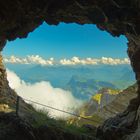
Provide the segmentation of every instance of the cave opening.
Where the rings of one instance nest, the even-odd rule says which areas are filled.
[[[34,0],[15,0],[11,1],[5,0],[0,2],[0,43],[0,51],[2,51],[7,41],[11,41],[17,38],[26,38],[28,34],[44,22],[45,22],[51,25],[57,25],[61,22],[69,23],[88,24],[96,24],[99,29],[109,32],[112,36],[116,36],[125,35],[128,40],[128,55],[130,59],[132,68],[135,73],[136,78],[137,82],[137,86],[132,86],[124,91],[125,95],[130,92],[131,96],[137,92],[137,97],[133,99],[128,103],[124,106],[127,106],[125,111],[106,121],[98,128],[97,134],[94,139],[96,139],[96,136],[100,139],[106,140],[110,139],[119,140],[132,140],[140,138],[139,128],[140,104],[140,50],[139,46],[140,42],[140,30],[139,26],[140,12],[140,2],[137,0],[125,0],[121,1],[113,0],[70,0],[72,1],[64,0],[47,0],[49,1],[41,0],[40,1]],[[59,130],[54,131],[57,133],[48,136],[48,128],[43,134],[41,130],[37,135],[32,128],[27,130],[28,127],[21,125],[24,123],[15,123],[15,119],[21,121],[17,116],[10,114],[4,114],[0,115],[0,124],[4,125],[5,123],[6,127],[0,127],[0,132],[5,132],[0,136],[0,140],[4,138],[17,140],[34,139],[38,139],[38,135],[42,139],[57,139],[71,139],[90,139],[89,137],[85,137],[80,135],[76,136],[68,132],[64,133]],[[10,88],[8,84],[6,72],[2,60],[2,56],[0,56],[0,103],[5,103],[4,106],[0,106],[1,110],[7,108],[10,103],[15,104],[15,98],[17,94]],[[122,95],[121,100],[117,100],[116,103],[111,105],[110,108],[118,107],[119,103],[125,102],[126,97]],[[7,128],[7,124],[11,124],[8,127],[8,131]],[[49,129],[51,133],[53,129]],[[109,77],[111,77],[111,71]],[[8,121],[7,118],[11,118]],[[26,103],[22,102],[24,105]],[[23,128],[25,130],[23,133]],[[28,130],[32,130],[28,132]],[[31,133],[33,134],[31,137]],[[60,133],[62,134],[60,137]]]
[[[37,102],[52,106],[62,110],[72,112],[78,108],[86,108],[83,115],[87,117],[91,116],[101,118],[98,120],[105,120],[123,111],[127,107],[129,100],[135,97],[137,95],[130,95],[125,101],[122,108],[114,108],[112,115],[108,115],[104,107],[109,106],[109,104],[114,103],[116,99],[124,100],[125,97],[121,97],[125,92],[125,88],[135,83],[135,79],[134,74],[131,68],[129,60],[126,53],[127,47],[127,39],[123,36],[115,38],[110,35],[109,33],[101,31],[93,25],[88,24],[84,25],[70,24],[66,24],[62,23],[57,26],[49,26],[44,23],[25,39],[18,39],[12,42],[8,42],[2,53],[4,57],[3,61],[7,69],[7,74],[10,87],[14,89],[21,97],[37,101]],[[63,117],[67,114],[56,111],[49,110],[52,117]],[[83,113],[83,109],[79,114]],[[92,122],[84,122],[88,124]]]

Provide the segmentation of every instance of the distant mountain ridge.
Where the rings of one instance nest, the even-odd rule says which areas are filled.
[[[68,83],[67,82],[66,89],[71,91],[76,98],[85,99],[90,99],[91,97],[92,96],[99,90],[103,88],[110,88],[117,89],[116,86],[108,82],[100,81],[98,81],[94,79],[84,79],[76,76],[72,76],[72,77]]]
[[[130,85],[135,83],[135,76],[130,65],[95,65],[89,66],[91,65],[71,66],[50,66],[32,65],[12,64],[6,64],[6,67],[12,70],[24,80],[27,82],[33,82],[45,81],[50,81],[53,86],[56,87],[64,88],[67,82],[68,83],[72,77],[73,76],[77,76],[86,79],[94,79],[100,81],[108,82],[113,84],[114,85],[118,88],[123,89],[129,86]]]
[[[135,83],[135,77],[133,72],[130,66],[128,65],[112,65],[114,66],[106,65],[92,65],[66,66],[59,66],[61,65],[55,66],[30,65],[10,64],[6,64],[6,67],[15,72],[20,78],[26,82],[30,83],[34,83],[44,81],[49,81],[53,87],[65,89],[70,90],[75,97],[79,99],[86,100],[90,99],[90,97],[94,95],[97,91],[103,88],[123,89],[129,86],[130,85]]]

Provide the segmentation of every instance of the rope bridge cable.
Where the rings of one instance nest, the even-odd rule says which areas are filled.
[[[28,99],[22,98],[23,100],[31,102],[35,104],[37,104],[41,106],[43,106],[47,108],[49,108],[53,110],[54,110],[68,114],[74,116],[79,117],[86,120],[98,123],[101,123],[99,121],[91,119],[86,118],[77,114],[76,114],[66,111],[52,107],[52,106],[45,105],[34,101]]]
[[[19,103],[20,99],[19,101],[20,98],[26,101],[28,101],[42,106],[55,110],[65,113],[75,116],[80,117],[87,120],[91,120],[89,121],[100,123],[97,121],[93,120],[79,116],[79,115],[71,113],[71,112],[64,111],[53,107],[42,104],[28,99],[22,98],[19,96],[17,98],[18,104],[19,106]],[[96,138],[93,136],[87,135],[85,134],[81,134],[84,136],[89,137],[89,138],[94,140]]]

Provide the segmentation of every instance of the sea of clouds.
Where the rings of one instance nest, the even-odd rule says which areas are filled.
[[[130,62],[129,58],[123,58],[123,59],[107,57],[103,57],[96,59],[98,58],[89,58],[91,57],[86,58],[82,58],[76,57],[76,56],[69,59],[63,58],[65,59],[56,60],[53,58],[46,59],[41,57],[42,56],[36,55],[30,55],[26,57],[23,58],[17,57],[13,55],[13,56],[8,57],[4,57],[3,62],[4,60],[4,63],[22,64],[39,64],[44,66],[61,65],[95,65],[102,64],[113,65],[130,64]]]
[[[16,73],[8,69],[7,70],[7,76],[9,83],[10,87],[15,90],[18,94],[20,96],[27,99],[46,105],[62,110],[66,111],[71,112],[73,113],[76,109],[80,107],[83,103],[82,101],[75,98],[70,91],[67,91],[63,89],[59,88],[54,88],[49,81],[45,81],[39,82],[33,84],[29,83],[27,83],[21,79],[20,78]],[[65,118],[69,116],[68,114],[57,111],[55,111],[51,109],[47,109],[48,113],[49,111],[50,116],[57,118]],[[39,109],[44,109],[44,107],[34,105]]]

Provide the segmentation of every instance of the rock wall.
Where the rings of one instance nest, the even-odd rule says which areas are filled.
[[[128,39],[128,54],[130,58],[133,69],[136,74],[136,77],[138,85],[138,97],[130,102],[130,104],[126,111],[125,115],[123,115],[113,119],[113,122],[118,122],[118,124],[122,124],[125,126],[132,126],[136,129],[138,128],[138,120],[137,123],[137,127],[134,127],[136,120],[136,113],[139,117],[138,109],[140,102],[140,58],[140,25],[139,27],[140,21],[140,1],[136,0],[58,0],[1,0],[0,3],[0,50],[2,50],[7,40],[9,41],[13,40],[17,38],[22,38],[27,37],[28,33],[32,31],[45,21],[49,24],[53,24],[57,25],[60,22],[64,22],[68,23],[73,22],[80,24],[84,24],[87,23],[92,24],[96,24],[99,29],[105,30],[114,36],[125,35]],[[0,95],[10,96],[12,92],[9,87],[7,82],[4,68],[0,60]],[[133,123],[128,122],[122,123],[126,118],[133,118]],[[104,129],[107,127],[102,127],[103,135],[107,133],[108,129]],[[111,130],[113,128],[109,127],[110,123],[106,122],[104,126],[108,126]],[[128,131],[122,131],[124,132],[120,137],[124,136]],[[123,125],[119,125],[121,129]],[[115,132],[111,131],[112,135]],[[120,132],[120,129],[116,130]]]
[[[6,105],[10,107],[11,109],[14,108],[16,101],[16,96],[17,96],[15,92],[9,87],[7,79],[6,71],[2,62],[2,57],[0,54],[0,106],[2,105]],[[1,108],[0,111],[2,111]]]

